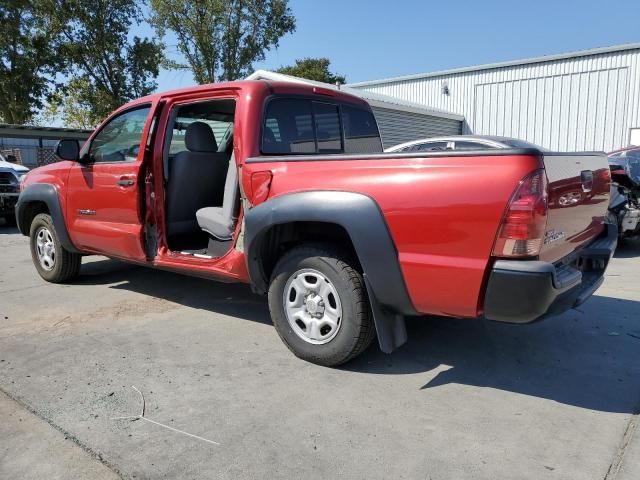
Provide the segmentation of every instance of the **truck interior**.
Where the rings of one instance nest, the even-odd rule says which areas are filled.
[[[237,168],[233,154],[233,134],[235,103],[234,99],[219,99],[192,103],[174,107],[169,118],[170,130],[165,140],[163,162],[165,197],[166,238],[169,250],[202,258],[215,258],[223,256],[232,246],[233,234],[239,214],[240,203]]]

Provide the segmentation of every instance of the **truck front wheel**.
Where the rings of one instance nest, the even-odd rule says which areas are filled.
[[[344,363],[358,355],[369,346],[375,335],[368,299],[362,277],[347,256],[330,247],[318,246],[299,246],[287,252],[278,262],[273,273],[268,294],[270,313],[278,334],[290,350],[300,358],[323,366],[336,366]]]
[[[61,283],[70,280],[78,275],[81,267],[81,255],[70,252],[64,249],[60,242],[51,217],[47,214],[37,214],[33,220],[30,227],[30,243],[32,259],[37,271],[43,279],[53,283]]]

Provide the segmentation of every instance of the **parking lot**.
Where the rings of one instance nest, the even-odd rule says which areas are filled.
[[[581,309],[529,326],[511,326],[482,321],[431,318],[413,319],[408,323],[409,343],[392,355],[381,354],[375,345],[361,357],[339,369],[323,368],[297,360],[282,344],[270,323],[266,302],[241,285],[229,285],[142,268],[99,257],[85,258],[81,278],[71,285],[51,285],[41,280],[32,266],[27,238],[0,224],[0,390],[0,478],[296,478],[315,479],[340,478],[449,479],[471,478],[640,479],[640,433],[636,428],[640,404],[640,241],[621,245],[609,269],[604,286]],[[139,419],[144,398],[146,421]]]

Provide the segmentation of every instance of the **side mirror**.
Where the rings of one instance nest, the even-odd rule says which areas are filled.
[[[12,163],[18,163],[17,159],[15,155],[10,154],[6,156],[6,158],[7,162]]]
[[[78,140],[72,139],[63,139],[58,142],[55,152],[58,157],[63,160],[78,161],[79,159],[80,146]]]

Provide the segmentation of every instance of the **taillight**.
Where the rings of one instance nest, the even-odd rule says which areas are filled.
[[[538,255],[543,244],[547,218],[548,204],[547,179],[544,170],[540,169],[533,172],[524,178],[520,183],[512,197],[502,220],[493,250],[493,255],[501,257],[515,257],[534,256]]]

